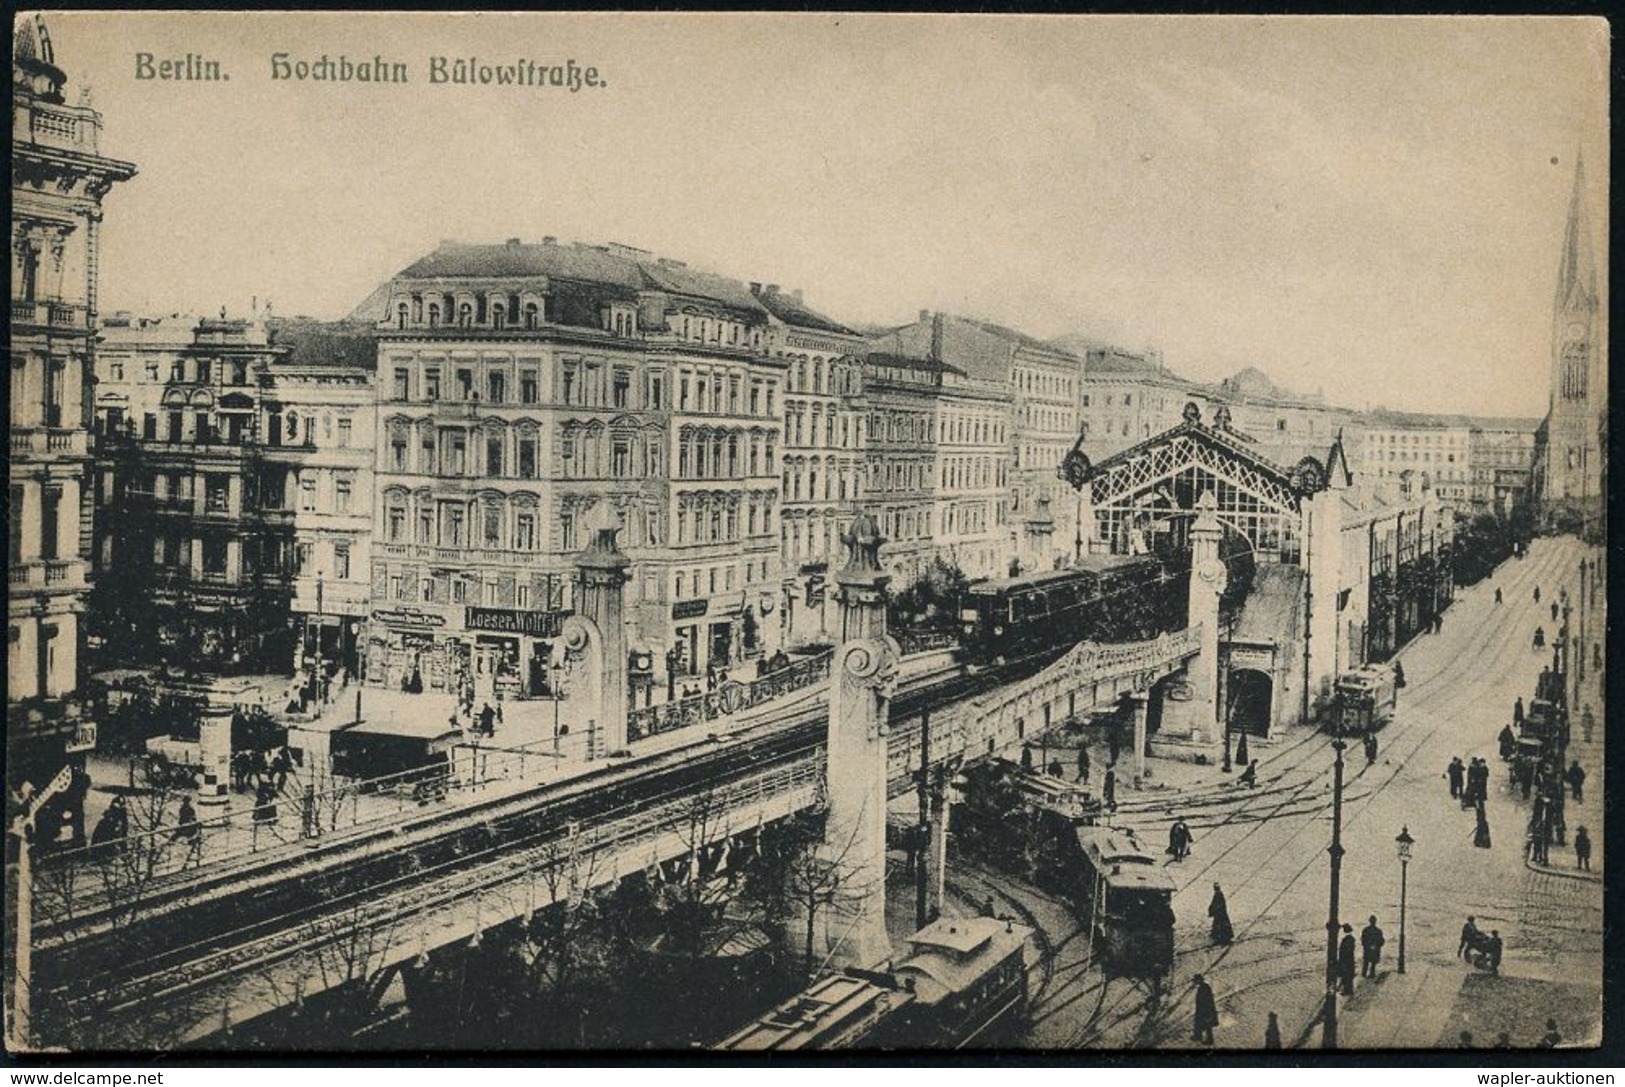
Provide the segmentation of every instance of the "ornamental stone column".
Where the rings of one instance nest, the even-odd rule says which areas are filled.
[[[1147,742],[1147,731],[1148,693],[1144,691],[1135,691],[1128,696],[1132,725],[1134,749],[1132,764],[1133,777],[1132,781],[1134,789],[1141,789],[1145,775],[1145,754]]]
[[[1204,491],[1196,503],[1197,516],[1191,527],[1192,563],[1188,591],[1188,626],[1200,628],[1200,653],[1189,663],[1191,742],[1200,745],[1212,744],[1217,713],[1216,687],[1219,625],[1219,599],[1227,584],[1227,572],[1217,553],[1222,531],[1216,515],[1217,500],[1211,491]]]
[[[872,514],[859,512],[843,539],[848,553],[846,565],[836,574],[842,639],[835,652],[832,670],[826,776],[828,803],[821,859],[828,868],[831,899],[821,918],[825,953],[834,965],[870,968],[883,964],[892,955],[885,922],[885,884],[887,772],[887,727],[889,699],[902,653],[886,631],[886,587],[889,580],[878,561],[882,539]]]
[[[590,518],[590,539],[587,548],[576,557],[576,614],[561,633],[567,650],[587,663],[587,699],[583,708],[586,717],[593,722],[588,756],[625,751],[628,742],[627,645],[624,617],[624,592],[631,560],[617,548],[618,522],[613,512],[600,503],[597,518]]]

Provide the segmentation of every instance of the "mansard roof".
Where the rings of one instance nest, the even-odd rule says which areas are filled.
[[[762,306],[786,324],[794,327],[845,335],[857,335],[853,330],[813,310],[794,294],[780,291],[775,288],[765,288],[754,295]]]

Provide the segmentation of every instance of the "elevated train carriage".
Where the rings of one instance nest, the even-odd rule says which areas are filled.
[[[908,938],[909,953],[888,972],[851,970],[818,979],[807,989],[724,1040],[716,1047],[725,1051],[781,1051],[859,1048],[981,1048],[1006,1040],[1026,1022],[1032,929],[1003,919],[977,918],[939,919]]]
[[[1180,617],[1170,614],[1170,579],[1161,563],[1152,556],[1086,556],[1077,567],[972,583],[959,598],[963,661],[972,669],[1087,640],[1110,642],[1152,637],[1176,624]]]
[[[1172,898],[1176,888],[1173,878],[1156,858],[1127,830],[1108,827],[1079,827],[1075,832],[1080,868],[1077,886],[1079,912],[1089,927],[1093,955],[1108,977],[1126,977],[1159,983],[1173,967],[1174,945]]]

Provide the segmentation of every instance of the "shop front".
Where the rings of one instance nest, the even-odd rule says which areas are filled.
[[[473,678],[477,696],[518,699],[550,696],[550,667],[553,643],[559,638],[565,620],[573,613],[568,610],[535,611],[471,606],[465,610],[464,626],[473,638]]]

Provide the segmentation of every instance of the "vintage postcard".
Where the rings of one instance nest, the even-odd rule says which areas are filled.
[[[1298,1051],[1574,1048],[1602,1045],[1610,29],[1603,19],[40,11],[13,20],[5,1023],[12,1053],[466,1051]]]

